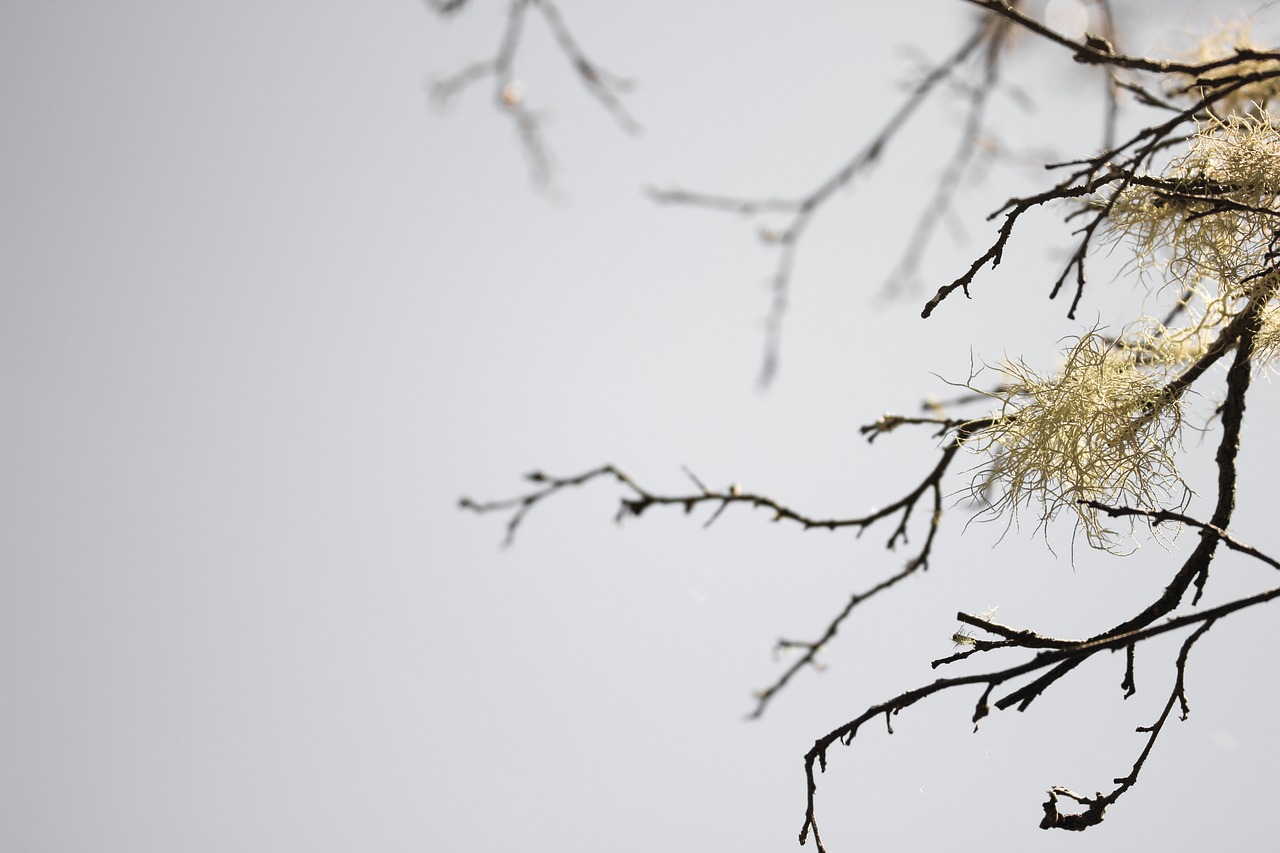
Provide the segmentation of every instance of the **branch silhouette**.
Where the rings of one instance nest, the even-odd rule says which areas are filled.
[[[974,687],[974,728],[994,710],[1026,711],[1047,691],[1071,689],[1082,666],[1103,651],[1125,651],[1124,698],[1137,693],[1135,648],[1154,637],[1185,630],[1168,696],[1128,771],[1091,797],[1054,784],[1042,809],[1041,828],[1083,831],[1102,822],[1109,808],[1135,785],[1175,709],[1186,720],[1190,651],[1219,622],[1280,597],[1279,586],[1200,610],[1215,559],[1228,550],[1280,570],[1280,561],[1232,533],[1241,478],[1240,445],[1253,376],[1280,361],[1280,127],[1266,109],[1280,94],[1280,53],[1242,40],[1190,60],[1133,56],[1118,50],[1110,4],[1097,2],[1105,32],[1073,38],[1055,31],[1015,1],[963,0],[984,14],[948,57],[928,70],[873,136],[815,187],[798,196],[735,196],[670,189],[649,191],[654,201],[753,216],[782,216],[786,224],[761,235],[778,248],[759,383],[775,380],[796,254],[810,224],[836,193],[875,166],[926,101],[968,73],[975,76],[958,96],[966,113],[961,137],[894,273],[910,278],[978,155],[977,141],[989,131],[987,111],[1014,33],[1028,34],[1063,60],[1095,67],[1105,74],[1106,99],[1102,150],[1067,162],[1045,164],[1055,174],[1037,191],[1011,197],[987,217],[996,231],[984,250],[925,302],[921,317],[928,318],[958,290],[971,299],[981,272],[999,265],[1027,213],[1059,209],[1075,229],[1064,240],[1071,254],[1048,289],[1050,299],[1072,290],[1067,316],[1073,319],[1087,293],[1087,265],[1102,248],[1131,247],[1140,273],[1160,279],[1150,296],[1162,319],[1144,316],[1115,332],[1085,331],[1066,352],[1059,371],[1045,376],[1007,359],[1004,381],[987,390],[965,382],[966,393],[946,406],[992,405],[976,417],[952,417],[936,402],[920,416],[886,414],[860,430],[868,442],[907,426],[932,438],[923,475],[906,476],[894,500],[863,516],[803,512],[769,495],[731,486],[713,489],[686,468],[692,490],[665,493],[642,485],[611,463],[571,476],[527,474],[531,489],[501,500],[460,500],[465,511],[506,517],[503,545],[510,546],[532,510],[561,492],[603,482],[618,489],[617,522],[669,507],[703,515],[705,527],[740,505],[802,530],[863,531],[885,521],[889,551],[919,538],[906,562],[864,582],[811,640],[779,639],[775,648],[800,652],[767,687],[757,691],[749,718],[758,718],[834,640],[859,606],[928,569],[943,521],[967,493],[966,513],[1017,520],[1020,508],[1037,511],[1041,527],[1072,514],[1092,549],[1109,550],[1107,519],[1155,528],[1176,524],[1197,538],[1188,555],[1169,567],[1143,604],[1102,630],[1070,638],[995,622],[992,614],[958,614],[957,651],[931,663],[951,674],[877,702],[817,739],[804,757],[806,794],[800,840],[826,852],[817,817],[818,774],[826,772],[832,746],[849,746],[865,724],[882,717],[890,734],[894,716],[940,693]],[[1183,409],[1198,400],[1215,400],[1214,476],[1203,519],[1165,487],[1186,485],[1177,469]],[[459,87],[489,73],[506,80],[514,48],[502,48],[497,59],[454,77]],[[554,7],[539,0],[515,2],[504,45],[518,43],[518,14],[531,5],[558,20]],[[1119,98],[1148,117],[1119,133]],[[962,450],[980,461],[965,473],[954,470]],[[567,56],[581,55],[572,39],[560,43]],[[1005,663],[971,672],[979,660]]]

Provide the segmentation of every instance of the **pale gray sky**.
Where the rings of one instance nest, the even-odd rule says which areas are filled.
[[[928,574],[865,610],[825,654],[828,671],[802,673],[759,722],[743,723],[752,690],[775,678],[774,639],[815,637],[852,592],[876,582],[905,558],[881,549],[889,527],[854,536],[802,533],[740,510],[708,529],[674,511],[614,526],[616,492],[598,485],[535,510],[512,549],[499,551],[503,520],[458,513],[458,496],[508,497],[533,468],[569,475],[611,461],[663,492],[687,489],[682,464],[717,486],[736,481],[816,515],[851,515],[898,497],[935,458],[924,437],[897,433],[867,447],[856,428],[966,378],[971,360],[1019,354],[1048,365],[1061,338],[1082,329],[1046,298],[1057,218],[1042,215],[1003,268],[925,323],[917,317],[924,290],[885,300],[880,289],[950,147],[958,109],[931,110],[876,171],[819,216],[802,246],[777,383],[766,395],[754,388],[772,255],[736,217],[654,206],[639,192],[646,183],[740,194],[790,194],[818,183],[885,119],[917,55],[943,56],[971,18],[963,2],[562,3],[588,53],[641,85],[627,103],[646,133],[630,139],[583,93],[540,25],[532,22],[520,66],[530,103],[546,111],[560,200],[531,190],[517,142],[480,87],[440,112],[427,99],[428,82],[490,52],[505,4],[483,0],[449,23],[409,0],[6,1],[0,8],[0,402],[0,848],[17,851],[793,850],[805,803],[801,757],[813,740],[874,703],[935,676],[926,661],[949,653],[955,612],[997,606],[1008,623],[1085,634],[1162,587],[1172,558],[1152,546],[1133,559],[1051,557],[1031,532],[1010,535],[951,516]],[[819,792],[825,839],[836,850],[1000,847],[1019,850],[1248,849],[1270,809],[1276,687],[1263,658],[1267,613],[1219,627],[1196,648],[1189,678],[1192,718],[1167,730],[1141,780],[1101,826],[1080,837],[1036,829],[1046,787],[1103,788],[1128,769],[1173,677],[1170,642],[1140,653],[1139,695],[1121,703],[1122,660],[1093,662],[1022,714],[997,714],[971,735],[971,695],[945,698],[899,716],[892,739],[873,727],[833,755]],[[997,101],[1015,143],[1075,156],[1097,141],[1092,81],[1064,55],[1042,50],[1016,68],[1027,93],[1067,97],[1024,114],[1009,96]],[[1034,171],[999,166],[965,194],[964,235],[943,234],[923,270],[929,289],[982,248],[985,213]],[[1263,384],[1251,402],[1244,497],[1265,493],[1274,390]],[[1109,322],[1140,299],[1127,283],[1100,284],[1084,322]],[[1267,582],[1257,566],[1223,558],[1212,600]],[[1179,42],[1183,18],[1134,19],[1146,47]],[[1243,502],[1239,535],[1267,549],[1265,506]]]

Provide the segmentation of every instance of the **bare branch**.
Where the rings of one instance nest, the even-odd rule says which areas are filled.
[[[812,831],[820,851],[825,851],[818,832],[815,803],[817,771],[826,772],[828,750],[837,743],[849,746],[863,724],[882,715],[893,716],[933,695],[960,687],[979,684],[986,685],[973,716],[974,726],[989,713],[988,699],[993,689],[1014,679],[1047,668],[1049,672],[995,704],[1004,710],[1014,704],[1008,697],[1018,697],[1021,711],[1042,690],[1098,652],[1130,647],[1135,644],[1192,625],[1200,626],[1184,643],[1178,660],[1179,674],[1184,670],[1186,657],[1192,644],[1216,621],[1233,613],[1280,598],[1280,586],[1203,611],[1168,620],[1160,624],[1118,634],[1110,634],[1063,648],[1041,651],[1028,661],[998,670],[935,680],[931,683],[905,692],[869,708],[855,718],[818,739],[804,757],[808,796],[804,822],[799,836],[802,846]],[[1115,799],[1132,785],[1154,742],[1152,737],[1120,793],[1114,794]],[[1184,698],[1181,674],[1173,694]]]
[[[427,0],[428,5],[439,14],[446,15],[454,13],[460,10],[469,0]]]
[[[1108,40],[1090,36],[1082,41],[1073,40],[1056,32],[1027,15],[1005,0],[965,0],[1005,18],[1026,30],[1073,51],[1076,61],[1088,64],[1101,64],[1128,69],[1163,74],[1179,74],[1199,78],[1214,70],[1252,61],[1280,61],[1280,51],[1261,51],[1238,49],[1231,55],[1220,59],[1197,63],[1156,60],[1117,54]]]
[[[1094,501],[1087,501],[1089,505],[1113,517],[1131,516],[1144,517],[1156,523],[1173,523],[1196,527],[1211,533],[1230,549],[1253,557],[1274,568],[1280,569],[1280,561],[1263,553],[1256,548],[1240,542],[1232,537],[1225,531],[1209,523],[1201,521],[1181,513],[1165,510],[1148,510],[1126,507],[1111,506]]]
[[[622,498],[615,520],[638,517],[653,506],[678,506],[687,514],[703,503],[717,506],[704,526],[710,526],[730,505],[741,504],[770,511],[774,521],[792,521],[806,530],[853,528],[860,531],[894,515],[901,515],[885,546],[890,549],[908,540],[908,526],[916,505],[926,493],[930,495],[932,505],[923,545],[902,570],[878,583],[865,592],[854,595],[832,620],[817,641],[808,642],[780,640],[779,648],[804,648],[804,653],[769,687],[756,692],[757,706],[749,716],[758,719],[767,705],[802,668],[815,665],[816,654],[834,637],[855,606],[890,588],[913,573],[926,570],[943,512],[941,482],[965,440],[994,423],[991,419],[956,421],[934,419],[900,418],[899,423],[928,423],[954,433],[936,464],[918,486],[899,499],[864,516],[840,518],[821,518],[800,513],[765,495],[748,492],[735,484],[721,491],[709,488],[688,469],[684,469],[699,491],[690,494],[660,495],[642,487],[614,465],[604,465],[576,476],[560,478],[536,470],[525,478],[541,488],[507,499],[480,502],[467,497],[460,498],[459,507],[478,513],[510,512],[503,547],[510,546],[523,519],[535,506],[555,493],[601,479],[611,479],[623,485],[631,496]],[[871,425],[862,429],[873,439],[878,431],[887,431],[887,427]],[[886,416],[876,423],[885,424],[892,416]]]
[[[877,162],[883,151],[942,82],[953,76],[984,45],[986,81],[971,97],[967,130],[960,152],[953,161],[953,169],[961,173],[968,162],[990,88],[994,85],[998,54],[1004,43],[1005,25],[985,18],[952,55],[927,72],[912,89],[874,137],[829,177],[807,194],[793,198],[743,198],[691,192],[681,189],[649,190],[650,197],[658,203],[679,204],[749,215],[768,213],[791,213],[791,220],[782,228],[761,232],[765,241],[781,246],[772,279],[772,303],[766,322],[766,337],[763,362],[758,379],[759,386],[768,387],[776,375],[781,342],[781,332],[798,245],[814,216],[838,191]],[[959,176],[943,180],[958,182]],[[924,240],[933,227],[928,225]]]
[[[906,528],[915,505],[926,492],[939,488],[941,480],[964,441],[994,423],[991,418],[983,418],[960,423],[954,427],[955,435],[943,450],[940,460],[919,485],[898,500],[863,516],[822,518],[801,513],[768,496],[744,491],[736,484],[722,491],[708,489],[694,476],[699,492],[691,494],[662,495],[646,490],[615,466],[605,465],[573,477],[559,478],[537,471],[525,476],[528,481],[545,485],[529,493],[507,499],[479,502],[465,496],[460,500],[459,507],[482,514],[498,511],[513,511],[504,544],[510,544],[522,519],[535,505],[556,492],[598,479],[613,479],[625,486],[634,496],[622,498],[616,520],[639,516],[653,506],[679,506],[687,513],[702,504],[709,503],[725,506],[741,504],[770,511],[774,521],[792,521],[806,530],[815,529],[865,528],[898,513],[903,515],[887,543],[890,548],[907,538]]]
[[[754,710],[748,715],[748,719],[757,719],[762,716],[768,704],[791,680],[794,675],[807,666],[816,666],[816,656],[836,635],[841,625],[857,605],[892,587],[902,580],[920,571],[927,569],[927,556],[917,556],[907,562],[901,571],[887,578],[864,592],[853,595],[844,607],[831,622],[818,640],[805,642],[778,640],[777,647],[781,649],[803,648],[804,652],[770,686],[755,693],[757,704]],[[926,544],[923,553],[927,555],[940,519],[940,506],[936,506],[933,522],[930,527]],[[935,502],[940,505],[940,493],[935,488]]]
[[[1110,794],[1084,797],[1064,787],[1056,786],[1049,790],[1049,798],[1043,805],[1045,815],[1040,824],[1041,829],[1057,828],[1072,831],[1082,831],[1104,820],[1106,809],[1134,785],[1163,728],[1176,701],[1180,707],[1180,720],[1188,719],[1189,709],[1185,692],[1185,669],[1190,649],[1215,623],[1215,619],[1208,619],[1184,641],[1176,661],[1176,678],[1167,702],[1157,720],[1151,726],[1139,727],[1136,731],[1150,735],[1128,775],[1113,780],[1118,786]],[[1064,815],[1058,808],[1059,796],[1071,799],[1086,807],[1084,811]]]
[[[514,62],[521,43],[526,16],[530,8],[536,9],[546,22],[559,48],[571,64],[577,77],[587,90],[628,134],[640,133],[640,126],[625,108],[620,97],[632,88],[632,82],[608,71],[589,59],[579,44],[553,0],[510,0],[507,19],[497,51],[491,58],[471,64],[432,85],[432,96],[443,104],[475,83],[487,78],[494,80],[493,98],[496,106],[510,117],[517,131],[535,186],[544,190],[549,188],[553,174],[552,158],[545,141],[541,115],[528,106],[525,85],[515,74]],[[452,12],[467,0],[445,0],[432,3],[440,12]]]

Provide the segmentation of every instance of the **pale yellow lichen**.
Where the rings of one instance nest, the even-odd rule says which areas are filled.
[[[1145,175],[1128,185],[1111,199],[1107,223],[1112,241],[1130,240],[1140,267],[1161,266],[1180,286],[1197,286],[1206,279],[1217,283],[1223,297],[1233,301],[1244,294],[1232,291],[1233,283],[1246,281],[1259,269],[1259,260],[1265,256],[1280,220],[1275,209],[1280,193],[1280,135],[1267,111],[1260,109],[1253,115],[1204,122],[1190,141],[1188,152],[1168,164],[1160,177],[1150,180]]]
[[[1171,379],[1178,372],[1208,353],[1223,329],[1234,317],[1223,299],[1198,287],[1182,302],[1179,316],[1183,324],[1170,327],[1152,318],[1144,318],[1116,344],[1133,355],[1134,359],[1154,378],[1158,376],[1165,380]]]
[[[1280,305],[1275,296],[1280,287],[1280,271],[1272,271],[1265,276],[1259,277],[1256,283],[1257,292],[1261,295],[1270,294],[1269,302],[1260,310],[1258,327],[1255,333],[1253,361],[1269,373],[1274,373],[1280,360]]]
[[[1241,51],[1270,52],[1270,48],[1254,39],[1251,20],[1244,19],[1217,23],[1215,29],[1199,37],[1195,47],[1186,54],[1185,59],[1191,63],[1208,63],[1233,57]],[[1280,79],[1273,78],[1246,83],[1215,104],[1215,111],[1220,115],[1245,115],[1275,99],[1280,93]],[[1208,70],[1197,76],[1176,75],[1171,78],[1176,89],[1194,94],[1199,89],[1194,84],[1198,81],[1216,81],[1262,73],[1280,71],[1280,61],[1265,59],[1244,59],[1221,67]]]
[[[1221,337],[1242,312],[1262,302],[1252,355],[1258,364],[1280,357],[1280,263],[1280,134],[1264,104],[1280,92],[1279,87],[1239,90],[1253,99],[1246,110],[1201,122],[1185,150],[1154,174],[1121,174],[1114,195],[1093,200],[1094,209],[1105,209],[1109,240],[1130,243],[1140,273],[1156,272],[1178,291],[1177,323],[1144,318],[1116,339],[1090,331],[1073,342],[1058,373],[1044,376],[1018,360],[1002,367],[1010,380],[990,396],[1000,403],[993,424],[964,441],[968,449],[988,455],[971,484],[992,513],[1015,523],[1021,510],[1034,509],[1039,529],[1066,510],[1073,514],[1092,547],[1119,551],[1124,545],[1106,523],[1108,516],[1089,502],[1142,510],[1183,508],[1191,494],[1175,467],[1182,423],[1186,370],[1234,343]],[[1236,30],[1231,50],[1204,43],[1205,58],[1230,55],[1235,45],[1248,46]]]
[[[1022,507],[1035,507],[1040,527],[1065,510],[1075,515],[1091,546],[1115,551],[1123,548],[1115,532],[1107,528],[1101,513],[1083,502],[1090,501],[1148,509],[1184,504],[1190,493],[1174,467],[1182,420],[1180,400],[1169,398],[1158,381],[1138,366],[1134,353],[1117,347],[1094,331],[1081,336],[1068,351],[1060,373],[1043,377],[1019,361],[1004,366],[1012,381],[1001,391],[991,395],[1001,402],[997,423],[966,443],[970,449],[990,456],[973,481],[973,490],[993,512],[1014,521]]]

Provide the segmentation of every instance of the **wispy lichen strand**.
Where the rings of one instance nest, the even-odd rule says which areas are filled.
[[[1192,62],[1211,63],[1237,56],[1243,51],[1266,54],[1269,47],[1253,38],[1251,21],[1243,19],[1220,23],[1215,29],[1204,34],[1187,57]],[[1226,63],[1196,75],[1171,75],[1174,91],[1194,89],[1206,82],[1219,83],[1234,78],[1276,70],[1277,62],[1271,59],[1249,59],[1245,58]],[[1239,115],[1249,113],[1258,105],[1264,106],[1280,94],[1280,79],[1270,77],[1246,84],[1228,95],[1217,105],[1220,112]]]
[[[1133,352],[1115,346],[1095,331],[1080,337],[1068,351],[1061,372],[1045,377],[1021,362],[1010,362],[1003,368],[1013,380],[993,396],[1001,402],[1000,417],[992,427],[975,436],[966,446],[989,457],[973,481],[974,491],[994,513],[1016,520],[1021,508],[1034,507],[1040,527],[1066,509],[1075,514],[1091,546],[1115,551],[1123,545],[1087,501],[1150,507],[1165,506],[1170,499],[1183,503],[1189,493],[1176,469],[1174,456],[1182,423],[1181,402],[1168,396],[1159,382],[1139,367]]]
[[[1280,137],[1266,109],[1254,103],[1249,113],[1204,121],[1189,138],[1186,152],[1170,161],[1159,175],[1133,175],[1110,197],[1094,203],[1106,210],[1111,241],[1128,243],[1140,268],[1182,291],[1179,326],[1144,317],[1116,340],[1089,331],[1072,343],[1059,373],[1043,376],[1019,360],[1002,367],[1011,380],[991,396],[1000,403],[994,425],[965,444],[970,449],[987,455],[971,485],[992,513],[1016,521],[1021,510],[1035,508],[1039,528],[1069,508],[1092,546],[1115,551],[1124,545],[1090,503],[1117,504],[1148,510],[1185,504],[1190,493],[1174,464],[1182,422],[1182,393],[1168,390],[1175,375],[1204,356],[1218,337],[1254,300],[1271,301],[1277,273],[1267,271],[1274,261],[1280,217]],[[1280,354],[1280,306],[1272,304],[1260,311],[1255,350],[1260,362]]]

